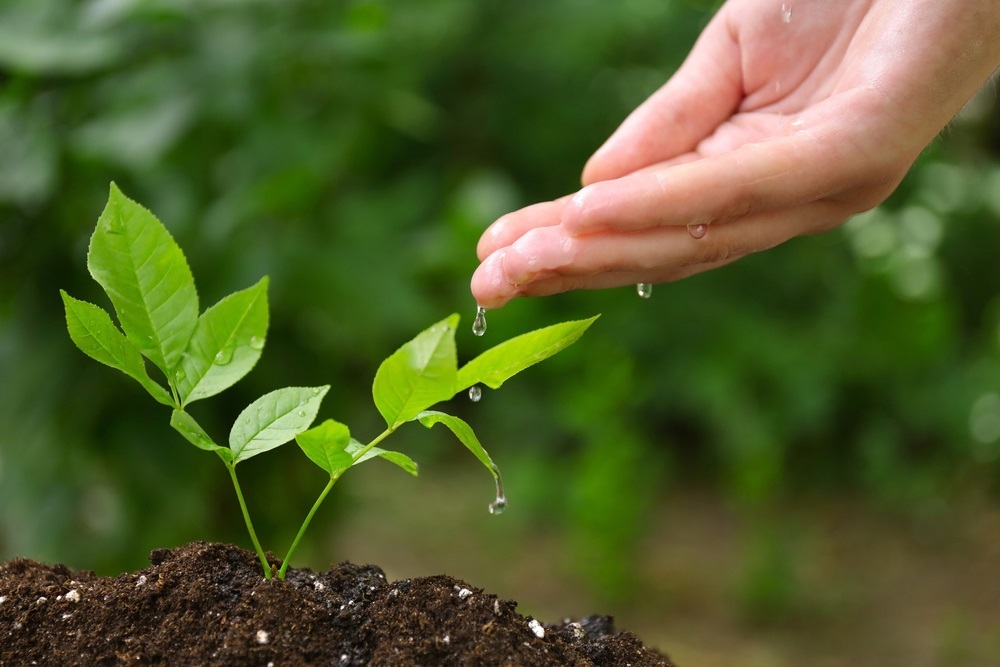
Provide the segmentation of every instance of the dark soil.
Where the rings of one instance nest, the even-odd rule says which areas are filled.
[[[178,665],[282,667],[300,665],[457,665],[674,667],[667,657],[644,647],[633,634],[615,631],[610,617],[589,616],[575,623],[540,624],[515,612],[516,604],[449,577],[436,576],[388,582],[380,568],[343,563],[324,573],[290,568],[286,581],[264,579],[255,554],[229,545],[198,542],[179,549],[152,551],[150,568],[103,579],[91,573],[19,559],[0,564],[0,666]]]

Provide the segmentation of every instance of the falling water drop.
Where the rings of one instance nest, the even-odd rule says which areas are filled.
[[[507,506],[507,500],[505,496],[502,481],[499,470],[494,463],[492,467],[496,483],[496,498],[489,506],[489,510],[492,515],[498,515],[503,513]]]
[[[636,286],[637,293],[640,298],[647,299],[651,297],[653,288],[653,285],[649,283],[637,283]]]
[[[469,398],[472,402],[477,402],[481,399],[482,393],[481,387],[478,385],[473,385],[469,390],[468,394]]]
[[[792,7],[787,4],[782,4],[781,9],[783,22],[790,25],[792,18]]]
[[[477,310],[472,329],[475,336],[483,336],[487,328],[486,317],[486,310],[481,306],[477,306]]]
[[[697,239],[703,238],[706,234],[708,229],[707,225],[703,224],[692,224],[687,227],[690,234],[692,238]]]
[[[258,336],[252,336],[249,342],[249,345],[252,349],[257,350],[262,350],[264,346],[265,342],[265,338]]]
[[[216,365],[225,365],[231,363],[233,356],[233,348],[223,348],[218,351],[213,360]]]

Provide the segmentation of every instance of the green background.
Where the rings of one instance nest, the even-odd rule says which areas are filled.
[[[996,96],[988,87],[926,152],[889,202],[828,235],[802,239],[720,270],[656,289],[648,302],[629,288],[518,301],[492,313],[484,340],[469,333],[475,306],[468,290],[478,236],[502,212],[573,191],[586,158],[628,113],[676,69],[715,7],[695,0],[378,1],[10,0],[0,9],[0,559],[27,556],[110,574],[143,566],[149,549],[197,540],[247,542],[224,469],[212,457],[186,444],[167,425],[169,414],[128,379],[83,357],[67,337],[58,290],[109,306],[85,268],[87,242],[112,181],[162,219],[186,253],[205,305],[270,275],[271,328],[263,358],[250,376],[197,414],[204,427],[223,439],[232,418],[254,398],[278,386],[332,384],[320,416],[343,420],[362,438],[381,431],[369,388],[379,362],[417,332],[454,311],[464,316],[458,344],[462,360],[527,329],[603,313],[579,344],[472,405],[464,400],[447,407],[472,423],[504,473],[511,507],[501,520],[488,517],[493,483],[447,433],[404,428],[394,439],[428,473],[412,482],[396,470],[349,475],[327,502],[299,556],[303,565],[397,557],[386,569],[411,576],[465,565],[416,556],[493,545],[469,556],[469,571],[513,573],[493,582],[528,611],[553,611],[525,580],[532,573],[564,580],[591,607],[557,613],[610,612],[644,629],[703,612],[666,590],[650,621],[636,612],[653,542],[684,542],[684,526],[717,526],[741,535],[723,594],[711,601],[745,637],[809,608],[828,624],[852,608],[816,604],[802,532],[848,506],[851,517],[889,517],[875,535],[900,528],[920,551],[945,527],[971,522],[971,534],[995,534],[1000,484],[1000,128]],[[281,553],[325,480],[290,447],[243,466],[244,483],[265,547]],[[928,652],[957,664],[1000,656],[1000,608],[968,603],[932,629],[943,638]],[[516,565],[539,533],[555,536],[541,572]],[[669,652],[698,633],[647,637]],[[663,518],[688,503],[687,521],[664,527]],[[476,521],[450,516],[457,507],[473,507]],[[694,552],[682,559],[696,571],[707,555]],[[424,563],[431,571],[408,572],[406,562]],[[773,665],[790,653],[770,647]],[[790,518],[789,507],[819,512]],[[430,510],[451,519],[427,523]]]

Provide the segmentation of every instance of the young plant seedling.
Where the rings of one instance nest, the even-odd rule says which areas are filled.
[[[257,537],[236,473],[236,464],[295,440],[305,455],[329,475],[329,480],[305,518],[276,574],[283,579],[291,558],[317,510],[345,471],[378,456],[416,476],[418,467],[408,455],[377,446],[405,423],[418,422],[428,428],[443,423],[487,469],[497,482],[498,502],[502,500],[500,472],[470,426],[463,419],[430,408],[480,383],[495,389],[514,375],[574,343],[597,318],[566,322],[520,335],[489,349],[459,369],[454,336],[460,317],[454,314],[426,329],[387,358],[377,370],[371,393],[387,427],[365,445],[352,437],[347,426],[330,418],[311,428],[329,386],[281,388],[263,395],[242,411],[233,424],[227,446],[218,445],[186,410],[191,403],[219,394],[245,376],[261,356],[268,330],[267,276],[253,286],[226,297],[200,314],[198,297],[192,274],[180,247],[151,212],[129,199],[112,183],[109,199],[91,238],[87,261],[88,269],[110,298],[120,329],[104,309],[62,293],[70,339],[88,356],[135,379],[155,400],[173,409],[169,424],[194,446],[217,454],[227,469],[251,540],[267,578],[275,576]],[[147,361],[160,371],[167,387],[150,376]]]

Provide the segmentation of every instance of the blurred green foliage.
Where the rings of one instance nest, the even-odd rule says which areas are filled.
[[[449,311],[475,312],[467,287],[481,230],[505,211],[572,191],[583,162],[625,115],[674,71],[711,14],[715,2],[559,0],[540,2],[357,0],[7,0],[0,9],[0,556],[22,555],[106,571],[139,566],[147,549],[195,539],[243,539],[225,480],[172,432],[141,391],[76,351],[64,331],[58,288],[103,304],[85,269],[86,244],[112,180],[156,213],[187,251],[207,304],[269,273],[272,330],[260,365],[202,424],[218,432],[244,405],[274,386],[333,384],[323,413],[377,432],[368,386],[378,360]],[[609,594],[629,594],[629,570],[656,495],[670,485],[710,485],[749,512],[808,493],[853,493],[893,508],[967,490],[996,493],[1000,451],[1000,126],[995,98],[982,97],[930,148],[890,202],[829,235],[798,240],[730,267],[655,290],[649,302],[626,289],[517,302],[491,315],[487,342],[459,335],[459,351],[466,358],[511,335],[556,321],[605,313],[584,343],[472,407],[457,405],[490,445],[524,514],[565,528],[583,577]],[[275,500],[257,509],[262,530],[279,537],[284,513],[300,517],[321,481],[298,457],[277,455],[246,473],[258,496]],[[765,525],[745,596],[750,609],[770,609],[793,596],[780,574],[788,555]],[[426,463],[452,454],[415,433],[413,455]]]

